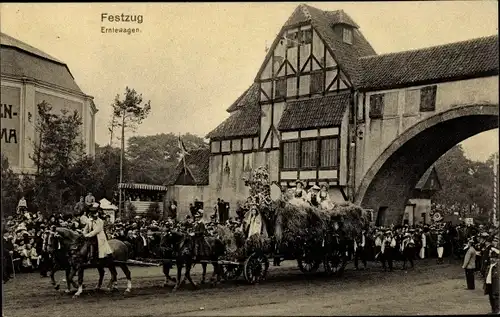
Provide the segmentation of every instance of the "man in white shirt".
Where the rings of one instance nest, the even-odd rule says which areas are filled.
[[[392,231],[388,230],[390,231],[386,231],[384,240],[383,240],[381,249],[382,257],[382,265],[385,271],[387,270],[386,266],[386,262],[387,262],[389,269],[389,271],[393,272],[393,263],[394,249],[396,246],[396,241],[393,236]]]
[[[359,236],[355,239],[354,244],[354,252],[355,254],[354,259],[355,269],[357,270],[359,269],[358,265],[358,261],[360,258],[364,266],[365,270],[367,266],[366,255],[365,247],[366,243],[366,232],[364,229]]]

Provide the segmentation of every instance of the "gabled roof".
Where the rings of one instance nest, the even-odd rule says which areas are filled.
[[[51,84],[67,90],[83,94],[82,91],[75,81],[66,64],[43,52],[25,43],[3,33],[0,33],[1,53],[0,66],[1,64],[1,74],[20,78],[24,77]]]
[[[435,166],[431,166],[431,167],[427,169],[427,170],[420,179],[419,181],[415,187],[415,189],[422,190],[435,190],[431,188],[428,187],[430,186],[429,182],[431,178],[432,178],[436,179],[438,184],[437,183],[436,189],[440,189],[441,187],[440,181],[436,171]]]
[[[258,134],[260,121],[260,114],[261,112],[259,102],[259,84],[255,83],[241,96],[237,100],[228,110],[231,113],[229,117],[213,130],[207,134],[206,138],[213,139],[221,139],[235,137],[255,136]]]
[[[294,25],[309,22],[323,40],[326,46],[355,88],[359,86],[362,82],[362,69],[359,63],[359,58],[365,56],[376,55],[375,51],[358,29],[359,27],[343,10],[333,11],[324,11],[305,4],[300,4],[289,18],[280,31],[280,35],[286,29]],[[339,30],[335,30],[334,27],[340,24],[345,24],[353,27],[353,40],[351,45],[343,42],[342,34]],[[261,74],[266,64],[271,57],[276,46],[279,41],[279,37],[277,37],[268,53],[264,62],[256,77],[256,81],[259,80]]]
[[[350,93],[344,93],[301,100],[288,103],[282,116],[278,126],[278,130],[282,131],[301,130],[313,128],[330,127],[340,125],[346,110],[349,104],[350,97]]]
[[[196,185],[209,185],[209,167],[210,149],[206,148],[202,148],[189,151],[189,155],[185,157],[187,172],[193,179]],[[168,176],[164,186],[169,186],[174,185],[178,178],[184,171],[184,165],[181,160],[176,167],[173,173]]]
[[[437,81],[489,75],[499,75],[499,55],[498,34],[493,36],[478,38],[460,42],[414,50],[366,57],[360,59],[363,68],[364,76],[362,90],[370,90],[396,88],[403,86],[415,85],[431,81]]]

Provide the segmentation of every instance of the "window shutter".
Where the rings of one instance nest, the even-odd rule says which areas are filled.
[[[425,87],[421,89],[420,102],[420,111],[422,112],[431,111],[435,111],[436,95],[437,86],[435,85],[434,85],[432,86]]]
[[[370,96],[370,110],[369,117],[373,119],[382,118],[383,109],[384,105],[384,95],[382,94],[375,94]]]
[[[276,88],[275,97],[278,98],[282,98],[286,97],[287,85],[286,77],[281,79],[277,80],[276,84]]]
[[[318,93],[322,93],[324,89],[324,76],[323,72],[319,72],[311,75],[311,83],[310,92],[311,94]]]

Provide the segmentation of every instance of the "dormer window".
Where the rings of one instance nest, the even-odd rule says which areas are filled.
[[[352,29],[347,27],[344,27],[343,30],[343,42],[348,44],[352,44]]]

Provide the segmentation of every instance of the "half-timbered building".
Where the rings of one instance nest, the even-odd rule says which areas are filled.
[[[343,11],[323,11],[301,3],[296,9],[280,31],[273,43],[253,83],[227,110],[231,115],[208,135],[211,146],[210,173],[210,185],[218,195],[228,200],[240,200],[245,198],[247,193],[241,178],[253,167],[267,165],[271,173],[271,179],[285,186],[294,186],[297,179],[313,184],[328,184],[331,197],[338,201],[347,200],[348,140],[349,117],[347,109],[353,106],[353,93],[360,81],[361,67],[359,57],[377,54],[360,31],[358,25]]]
[[[389,145],[397,148],[402,141],[397,138],[412,126],[445,109],[442,104],[479,103],[473,98],[490,100],[488,92],[498,90],[498,35],[416,50],[378,55],[360,31],[360,27],[343,11],[324,11],[301,3],[285,23],[274,40],[252,84],[228,109],[230,116],[206,136],[210,139],[209,180],[209,199],[205,202],[211,204],[219,197],[234,205],[249,195],[242,179],[252,168],[265,165],[269,167],[271,180],[283,186],[294,186],[298,178],[309,186],[315,184],[328,186],[330,197],[337,202],[351,200],[374,210],[389,209],[391,215],[384,222],[392,222],[403,217],[405,204],[421,175],[439,156],[457,142],[447,144],[447,148],[433,148],[428,160],[421,162],[418,169],[408,166],[408,158],[399,163],[387,160],[387,171],[376,164],[394,152],[384,152]],[[395,174],[390,174],[395,165],[402,168]],[[466,93],[459,89],[460,85],[467,85]],[[399,199],[397,204],[391,202],[395,198]]]

